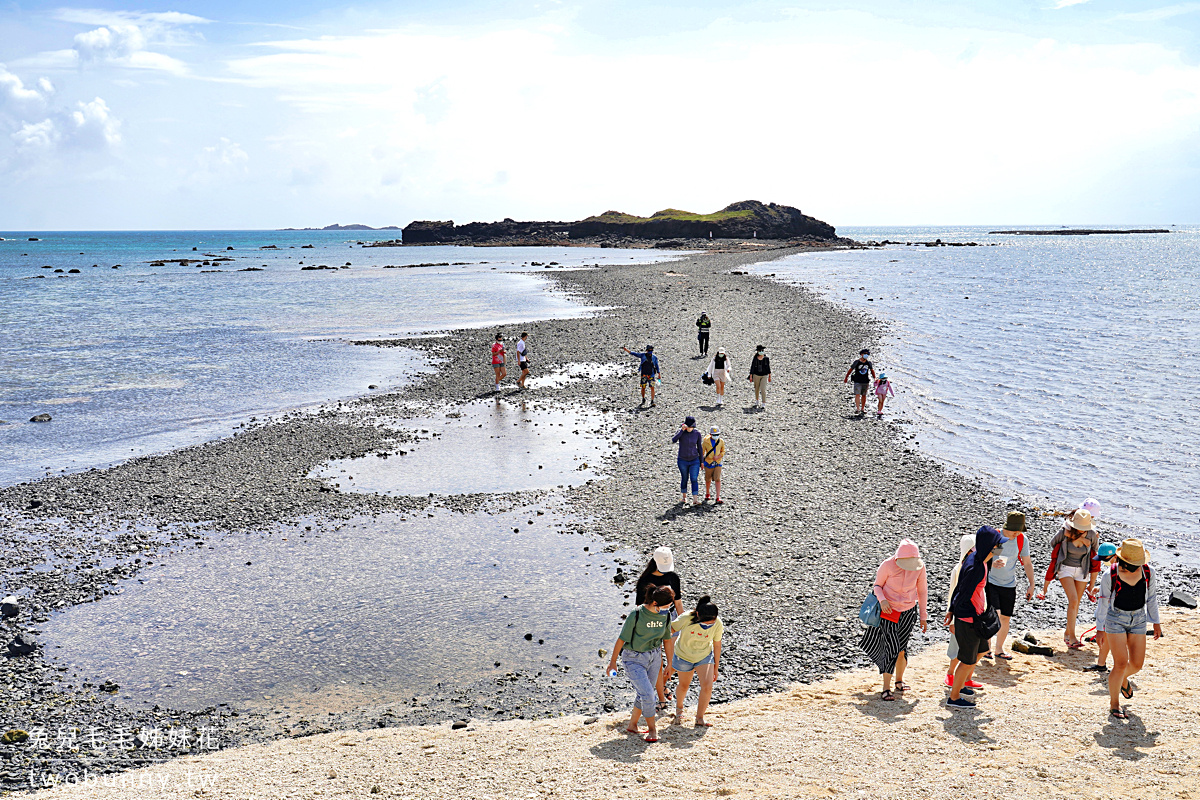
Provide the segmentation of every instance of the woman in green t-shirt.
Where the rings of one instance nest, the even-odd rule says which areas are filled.
[[[694,673],[698,677],[700,688],[694,727],[704,728],[712,726],[704,718],[718,674],[724,623],[718,618],[718,609],[707,594],[699,599],[695,609],[680,617],[671,624],[671,631],[679,633],[674,649],[672,667],[679,675],[679,683],[676,695],[676,710],[674,724],[681,724],[686,696]]]
[[[648,728],[644,741],[653,743],[658,741],[656,725],[656,699],[655,683],[662,664],[662,649],[665,643],[667,659],[673,655],[669,609],[674,600],[674,591],[668,586],[655,586],[649,590],[647,601],[626,617],[620,633],[614,645],[607,670],[610,675],[615,675],[618,655],[636,691],[637,695],[626,730],[630,733],[640,733],[638,726],[640,717],[646,717]]]

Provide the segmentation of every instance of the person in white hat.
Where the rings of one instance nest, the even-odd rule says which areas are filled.
[[[1113,657],[1114,665],[1108,676],[1110,715],[1117,719],[1126,719],[1127,715],[1120,705],[1120,698],[1132,699],[1135,688],[1128,679],[1143,668],[1146,651],[1147,621],[1153,625],[1153,638],[1158,639],[1162,634],[1159,606],[1157,576],[1148,563],[1148,554],[1141,540],[1131,538],[1123,541],[1117,550],[1116,563],[1102,571],[1100,581],[1101,602],[1107,610],[1102,626]]]
[[[1052,552],[1049,566],[1044,579],[1042,595],[1048,591],[1051,580],[1056,579],[1061,583],[1068,600],[1068,610],[1064,640],[1070,650],[1084,647],[1076,635],[1076,620],[1081,601],[1085,595],[1093,596],[1096,577],[1099,570],[1098,559],[1099,538],[1091,513],[1081,508],[1074,511],[1067,517],[1063,527],[1050,541]]]
[[[674,570],[673,552],[670,547],[660,546],[654,550],[649,561],[636,582],[635,604],[640,605],[646,603],[654,586],[666,586],[671,588],[675,599],[669,610],[671,621],[677,619],[683,612],[680,578]],[[669,660],[659,672],[656,681],[656,688],[660,710],[667,707],[671,694],[666,687],[671,671]]]

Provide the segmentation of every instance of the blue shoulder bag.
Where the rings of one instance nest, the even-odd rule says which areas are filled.
[[[871,591],[863,602],[858,613],[858,617],[863,624],[870,627],[879,627],[881,618],[881,608],[879,600]]]

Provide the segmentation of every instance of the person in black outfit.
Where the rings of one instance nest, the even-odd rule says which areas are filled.
[[[710,337],[711,321],[707,315],[703,310],[696,323],[698,330],[698,340],[699,352],[702,356],[708,354],[709,339]]]
[[[771,371],[769,357],[766,356],[764,345],[757,345],[756,353],[751,362],[748,380],[753,383],[754,391],[754,406],[765,408],[767,397],[767,387],[771,380]]]
[[[872,363],[869,359],[869,350],[863,348],[860,352],[859,358],[851,364],[844,378],[843,384],[853,379],[856,414],[865,416],[865,408],[868,391],[872,381],[876,378]]]
[[[663,611],[668,611],[672,621],[683,613],[680,578],[674,570],[673,553],[669,547],[661,546],[654,550],[651,558],[636,583],[635,598],[635,605],[642,605],[650,599],[655,587],[670,587],[675,595],[672,605]],[[670,661],[665,660],[664,667],[659,670],[655,688],[658,698],[659,709],[665,708],[672,696],[666,686],[671,676]],[[676,638],[679,633],[674,633],[671,638]]]

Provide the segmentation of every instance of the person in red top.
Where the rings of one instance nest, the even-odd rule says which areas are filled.
[[[495,341],[491,348],[492,364],[495,376],[495,391],[499,392],[501,388],[501,382],[506,376],[506,353],[505,348],[502,342],[502,333],[497,332],[495,336]]]

